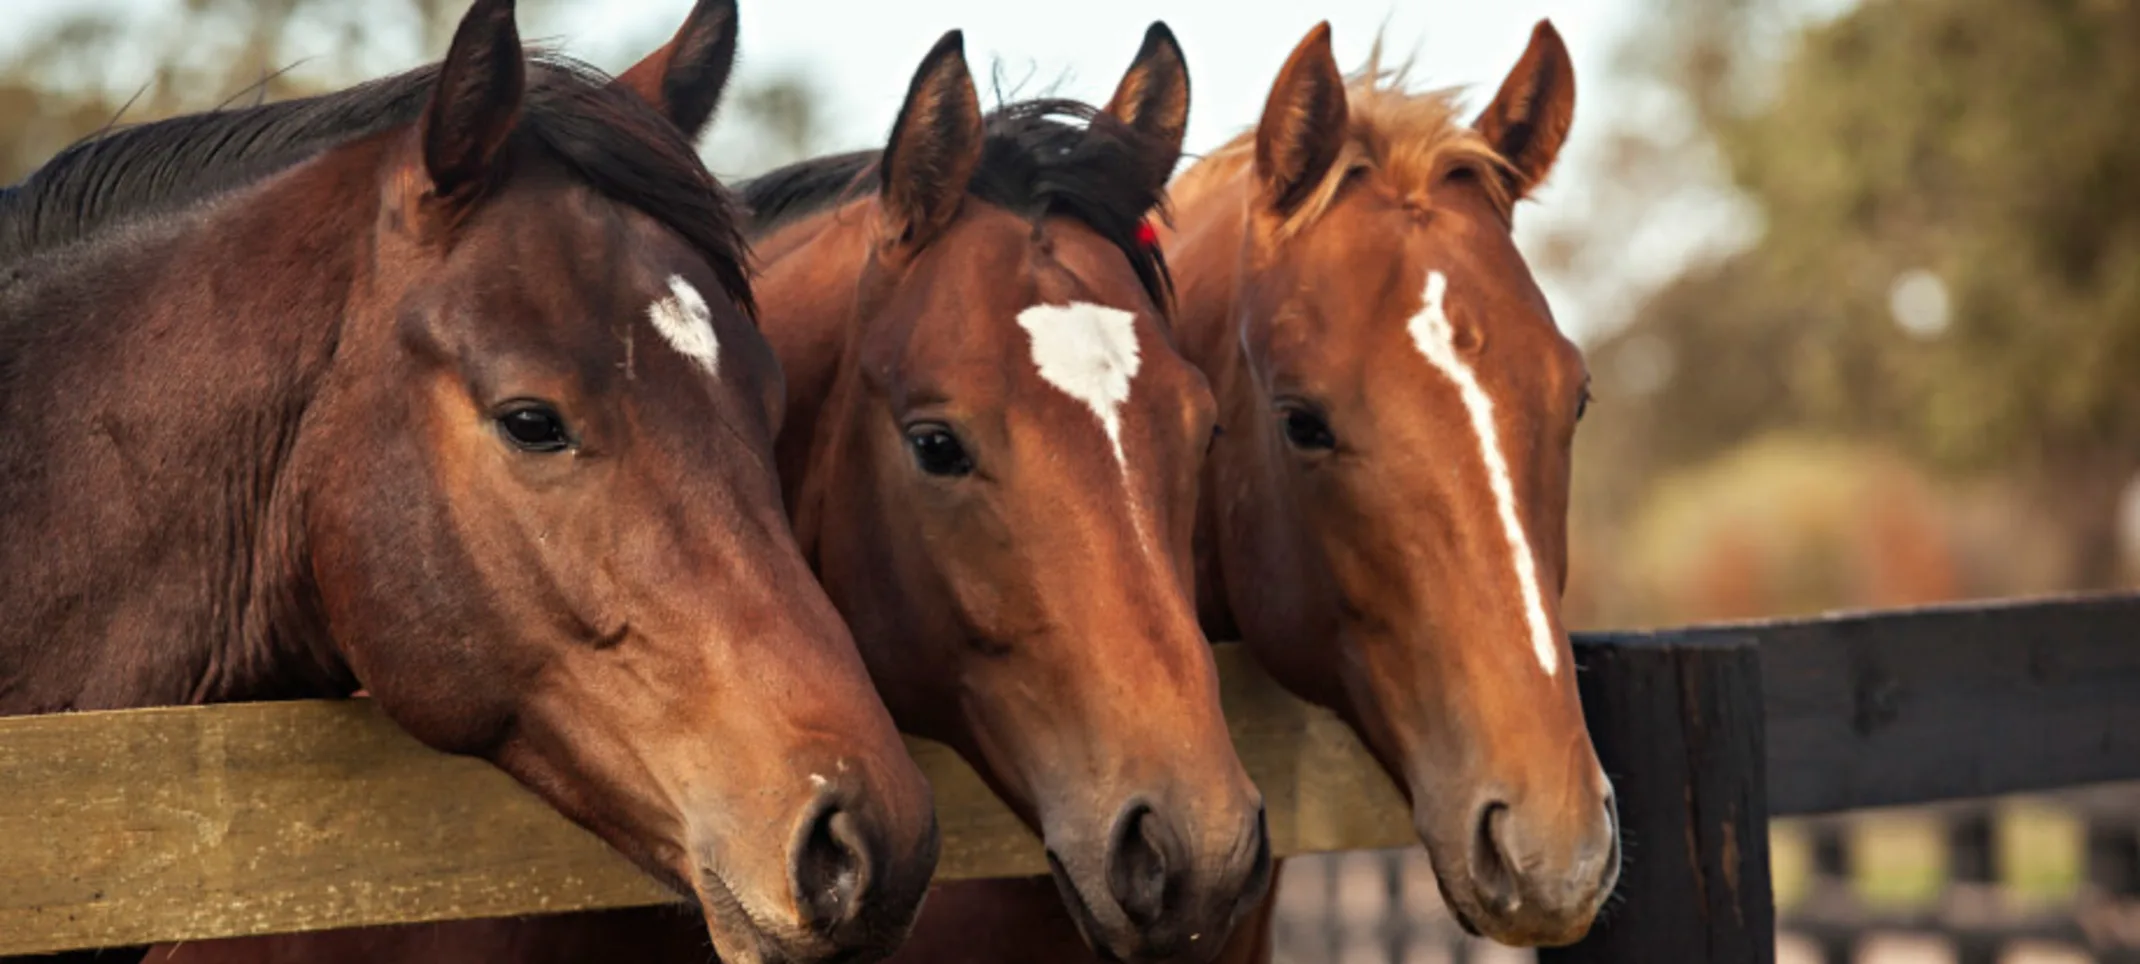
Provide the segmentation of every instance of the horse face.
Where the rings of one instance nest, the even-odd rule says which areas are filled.
[[[786,524],[770,454],[781,389],[777,365],[746,313],[738,250],[720,251],[721,236],[654,219],[582,179],[625,148],[573,142],[572,119],[606,115],[608,144],[632,134],[706,219],[726,214],[682,139],[645,105],[623,92],[578,88],[564,104],[523,93],[508,4],[478,2],[456,39],[430,108],[388,181],[374,271],[303,453],[317,489],[307,497],[306,537],[327,620],[352,669],[393,718],[433,746],[488,757],[673,886],[698,897],[723,960],[813,960],[887,951],[908,928],[936,859],[930,795],[873,691],[848,632],[809,572]]]
[[[1221,323],[1238,340],[1210,352],[1227,372],[1226,433],[1213,454],[1211,535],[1229,615],[1261,658],[1290,688],[1339,710],[1406,790],[1450,907],[1467,926],[1510,944],[1560,944],[1582,936],[1617,878],[1618,850],[1613,798],[1584,726],[1558,601],[1566,569],[1565,523],[1572,438],[1587,382],[1579,353],[1559,332],[1509,234],[1509,206],[1544,175],[1566,130],[1572,96],[1565,50],[1543,24],[1527,56],[1473,129],[1451,124],[1447,101],[1384,89],[1380,77],[1348,84],[1331,61],[1327,26],[1310,33],[1279,76],[1254,139],[1232,195],[1205,190],[1184,207],[1178,267],[1192,292],[1206,275],[1234,276]]]

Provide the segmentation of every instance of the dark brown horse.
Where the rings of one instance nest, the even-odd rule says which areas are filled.
[[[1197,538],[1200,614],[1212,638],[1239,638],[1288,689],[1342,714],[1406,792],[1449,906],[1465,928],[1514,945],[1562,944],[1582,936],[1617,879],[1619,855],[1611,789],[1587,737],[1557,603],[1566,571],[1565,523],[1572,436],[1588,392],[1581,356],[1557,328],[1510,236],[1512,207],[1547,175],[1573,116],[1572,66],[1556,33],[1541,22],[1524,57],[1474,124],[1458,123],[1451,93],[1406,93],[1401,74],[1371,65],[1348,84],[1331,57],[1327,24],[1310,32],[1278,76],[1259,127],[1217,150],[1174,182],[1177,227],[1166,244],[1179,288],[1178,344],[1213,384],[1224,429],[1207,464]],[[936,890],[902,960],[1081,962],[1068,921],[1036,890],[981,882]],[[1227,962],[1269,961],[1270,902],[1229,943]]]
[[[556,59],[524,57],[509,0],[477,0],[443,64],[329,96],[138,126],[75,146],[0,200],[0,629],[0,712],[11,714],[345,694],[364,686],[397,723],[434,748],[488,758],[701,906],[714,943],[727,961],[844,959],[884,950],[904,935],[934,864],[937,843],[927,784],[907,756],[840,618],[810,575],[785,520],[771,453],[785,393],[775,360],[752,322],[742,240],[729,202],[667,119],[606,79]]]

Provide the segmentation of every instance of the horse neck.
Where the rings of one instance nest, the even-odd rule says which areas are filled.
[[[378,197],[374,168],[331,155],[177,216],[119,229],[25,264],[0,300],[0,334],[13,342],[0,381],[0,597],[0,715],[349,692],[350,680],[316,622],[298,514],[303,493],[290,467],[315,391],[329,367],[376,207],[322,204],[320,197]]]
[[[1247,178],[1236,174],[1216,183],[1203,183],[1175,200],[1173,236],[1165,252],[1176,290],[1177,316],[1173,324],[1174,339],[1183,355],[1203,373],[1219,403],[1222,426],[1230,426],[1264,406],[1253,366],[1244,350],[1242,292],[1251,269],[1247,257],[1248,209]]]
[[[1223,435],[1205,467],[1195,538],[1199,616],[1210,639],[1242,639],[1260,662],[1306,697],[1325,701],[1326,667],[1312,665],[1326,637],[1333,599],[1325,594],[1324,565],[1292,499],[1288,473],[1279,460],[1291,457],[1276,434],[1266,390],[1243,339],[1249,320],[1242,298],[1253,268],[1248,252],[1248,180],[1244,173],[1223,184],[1205,186],[1177,206],[1175,239],[1166,252],[1177,289],[1176,340],[1183,355],[1203,373],[1218,402]]]
[[[1241,348],[1238,299],[1246,224],[1241,195],[1223,184],[1176,203],[1173,219],[1175,230],[1165,251],[1176,290],[1176,313],[1173,323],[1174,341],[1184,357],[1204,375],[1217,401],[1222,433],[1239,433],[1252,425],[1253,373]],[[1227,595],[1218,528],[1223,513],[1215,498],[1199,499],[1194,547],[1199,618],[1211,639],[1236,639],[1242,635],[1240,623]],[[1207,459],[1202,486],[1206,493],[1219,492],[1219,465]]]
[[[821,529],[822,499],[836,472],[840,421],[852,405],[862,330],[855,293],[869,257],[867,231],[856,218],[842,217],[837,208],[777,230],[754,244],[761,253],[761,272],[753,287],[761,306],[761,326],[781,365],[786,387],[786,414],[775,447],[786,502],[805,554],[816,566]]]

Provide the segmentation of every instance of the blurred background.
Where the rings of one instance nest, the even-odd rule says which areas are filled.
[[[1331,20],[1341,63],[1359,64],[1378,31],[1428,85],[1465,84],[1480,105],[1519,55],[1534,20],[1551,16],[1575,53],[1580,93],[1573,138],[1548,188],[1518,212],[1518,236],[1564,327],[1586,347],[1597,400],[1578,438],[1568,616],[1578,628],[1630,628],[2140,585],[2140,57],[2140,3],[2123,0],[1602,0],[1481,3],[1452,0],[1087,0],[1070,6],[1001,0],[743,2],[743,65],[703,150],[718,174],[741,177],[814,153],[879,144],[915,63],[942,30],[960,26],[986,86],[1006,96],[1052,92],[1104,101],[1152,17],[1164,17],[1183,40],[1195,85],[1190,150],[1209,149],[1253,122],[1280,62],[1315,19]],[[2134,792],[2107,790],[1777,826],[1776,870],[1788,961],[2134,961],[2140,950]],[[13,181],[69,142],[109,125],[332,88],[438,57],[465,0],[10,0],[0,43],[0,183]],[[1289,961],[1524,960],[1529,956],[1467,944],[1435,913],[1430,873],[1404,855],[1357,854],[1289,864],[1282,947]],[[668,37],[689,0],[521,0],[523,32],[616,72]]]

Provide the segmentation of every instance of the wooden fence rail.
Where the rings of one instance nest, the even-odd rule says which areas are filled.
[[[1814,813],[2140,778],[2140,597],[2118,596],[1582,637],[1577,646],[1587,711],[1640,858],[1631,863],[1619,910],[1583,944],[1540,956],[1556,964],[1610,960],[1769,961],[1774,949],[1764,824],[1768,814]],[[367,701],[256,704],[0,719],[0,955],[311,929],[634,905],[669,899],[636,871],[487,765],[429,752],[394,729]],[[1333,717],[1285,696],[1229,645],[1218,655],[1236,744],[1266,796],[1275,851],[1284,854],[1404,846],[1413,836],[1398,794]],[[941,872],[950,878],[1044,873],[1037,843],[945,749],[917,742],[913,749],[935,786],[945,842]]]
[[[478,761],[433,753],[399,731],[368,700],[267,703],[0,719],[0,955],[222,936],[649,904],[674,899],[588,833],[562,819],[501,772]],[[1286,696],[1229,646],[1219,652],[1233,734],[1266,797],[1274,849],[1281,854],[1404,844],[1414,836],[1396,791],[1333,716]],[[910,747],[932,782],[944,835],[940,874],[953,878],[1046,874],[1040,845],[951,752],[918,740]]]

